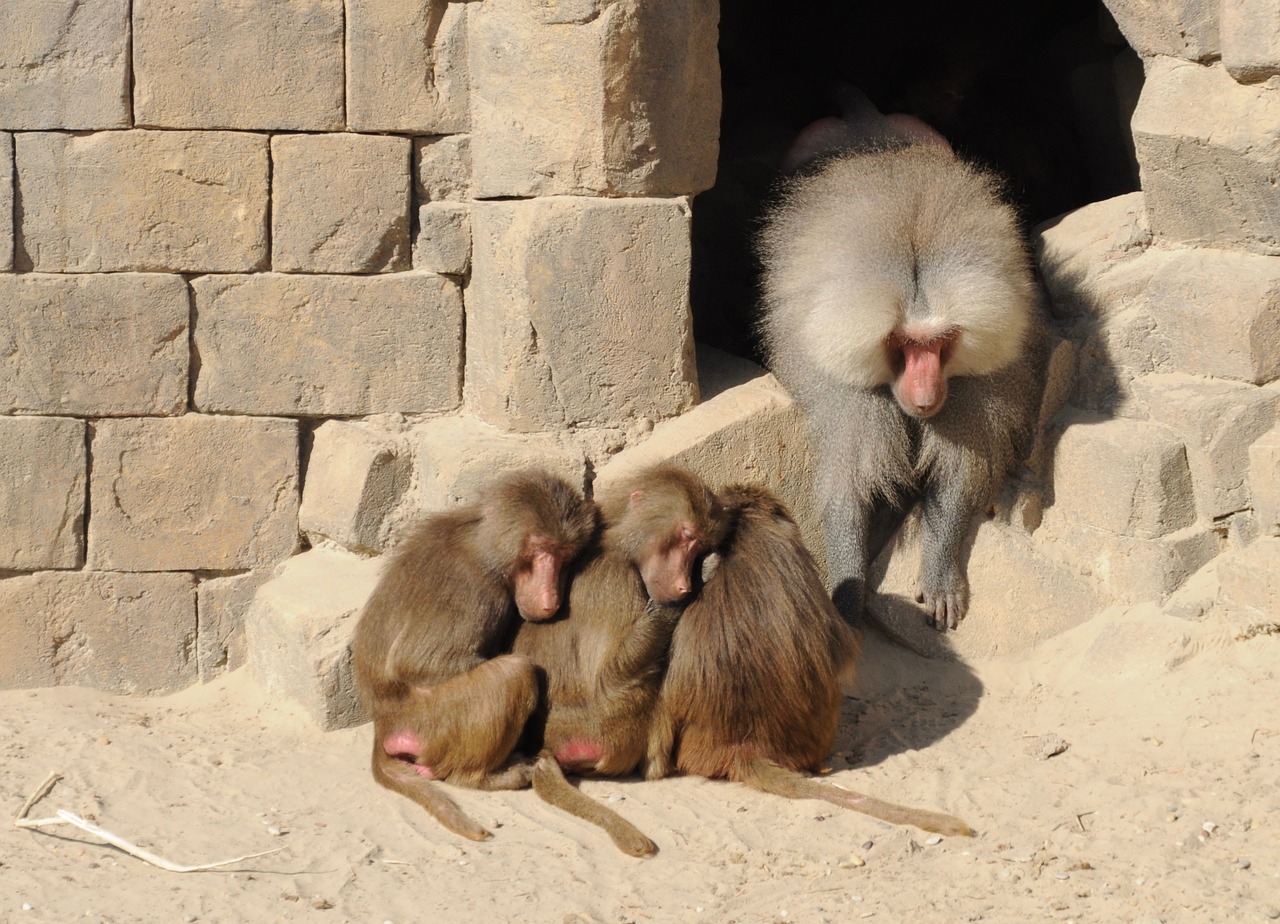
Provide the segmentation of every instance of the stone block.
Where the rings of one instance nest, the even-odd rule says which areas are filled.
[[[0,132],[0,271],[7,272],[13,269],[14,239],[14,169],[13,138],[11,134]]]
[[[470,134],[454,134],[414,139],[415,191],[419,202],[459,201],[471,198],[473,190],[472,179],[473,168],[470,147]]]
[[[398,137],[337,133],[333,134],[276,136],[272,139],[273,189],[272,218],[272,268],[279,272],[337,273],[372,273],[402,270],[409,268],[410,140]]]
[[[381,559],[362,559],[326,550],[312,550],[289,560],[275,577],[260,588],[245,617],[248,674],[270,694],[299,704],[323,731],[360,725],[369,718],[357,695],[352,674],[350,644],[360,612],[378,580]]]
[[[1151,239],[1141,192],[1087,205],[1038,228],[1033,241],[1052,313],[1059,327],[1075,346],[1074,355],[1054,355],[1058,373],[1072,372],[1070,400],[1080,407],[1132,415],[1136,413],[1127,390],[1133,375],[1151,371],[1159,358],[1152,346],[1152,322],[1145,297],[1152,277],[1162,265],[1167,255],[1148,249]]]
[[[519,436],[497,430],[483,422],[467,416],[454,416],[428,421],[414,428],[408,435],[414,450],[415,480],[412,515],[416,518],[420,512],[468,504],[480,499],[484,487],[501,474],[532,466],[548,469],[582,491],[586,488],[586,459],[583,450],[559,436]],[[397,537],[404,524],[397,524]]]
[[[461,275],[466,273],[470,265],[472,241],[471,234],[470,206],[448,201],[423,203],[418,210],[418,226],[413,247],[413,264],[416,269],[445,274]]]
[[[1215,56],[1219,49],[1219,0],[1107,0],[1106,6],[1131,47],[1144,57],[1159,55],[1170,56],[1190,61],[1204,60]]]
[[[1201,246],[1212,246],[1280,255],[1280,185],[1274,181],[1280,170],[1280,89],[1269,85],[1246,86],[1235,82],[1221,64],[1208,67],[1160,57],[1148,63],[1147,78],[1131,124],[1152,231],[1159,239]]]
[[[54,275],[34,273],[0,276],[0,413],[102,416],[179,414],[187,405],[189,362],[189,293],[182,277],[153,274]]]
[[[1181,249],[1169,255],[1152,278],[1146,297],[1154,326],[1148,346],[1157,370],[1220,377],[1261,385],[1280,378],[1280,260],[1263,256],[1212,250]]]
[[[466,23],[468,3],[437,0],[349,0],[346,5],[347,41],[347,111],[349,126],[356,131],[439,133],[466,131],[469,121],[469,74],[467,60]]]
[[[1108,602],[1089,579],[1039,553],[1028,536],[1017,528],[983,518],[967,539],[967,571],[970,588],[970,607],[957,631],[942,633],[932,627],[915,598],[919,567],[919,518],[913,514],[872,567],[867,614],[900,644],[927,657],[968,661],[1014,656],[1028,651],[1041,642],[1084,622]]]
[[[190,415],[174,418],[100,420],[93,424],[89,565],[92,569],[142,571],[191,570],[210,571],[250,569],[273,564],[292,554],[297,544],[298,475],[298,426],[295,421]]]
[[[1276,426],[1249,447],[1249,479],[1254,510],[1260,528],[1265,535],[1280,536],[1280,426]]]
[[[84,421],[68,418],[0,417],[0,571],[78,568],[83,562],[84,540],[85,491],[87,472],[86,430]]]
[[[410,486],[413,468],[412,456],[403,440],[367,424],[330,420],[316,429],[309,460],[299,517],[302,530],[317,544],[317,539],[329,539],[349,549],[366,552],[382,550],[386,543],[390,515],[403,498]]]
[[[1187,578],[1221,552],[1217,534],[1198,523],[1156,538],[1141,538],[1117,534],[1113,531],[1086,526],[1055,511],[1046,511],[1042,527],[1035,535],[1037,549],[1048,558],[1069,567],[1080,576],[1095,583],[1110,602],[1137,603],[1150,600],[1162,601],[1185,583]]]
[[[1221,33],[1222,59],[1227,70],[1235,80],[1244,83],[1258,83],[1280,74],[1280,8],[1271,0],[1223,0],[1221,7]]]
[[[1069,523],[1088,526],[1113,534],[1145,539],[1159,538],[1190,525],[1195,521],[1195,502],[1185,446],[1169,430],[1151,422],[1107,418],[1078,412],[1063,416],[1066,425],[1056,442],[1053,459],[1053,503],[1045,512],[1046,523],[1053,517],[1064,517]]]
[[[472,210],[473,266],[467,297],[466,404],[478,417],[518,431],[559,430],[576,426],[614,426],[641,418],[655,420],[677,415],[692,406],[697,398],[688,293],[690,212],[686,200],[624,200],[554,197],[532,200],[475,203]]]
[[[1269,537],[1258,540],[1248,547],[1223,556],[1216,566],[1221,586],[1221,594],[1227,603],[1252,609],[1267,616],[1272,623],[1280,623],[1280,538]]]
[[[243,666],[246,660],[244,617],[259,587],[271,577],[274,569],[266,568],[240,574],[206,578],[199,581],[197,592],[198,625],[196,643],[196,656],[199,681],[204,683]]]
[[[136,125],[150,127],[328,131],[344,128],[344,93],[343,0],[239,0],[235,4],[216,0],[187,0],[181,4],[162,0],[133,0],[134,114]]]
[[[23,130],[64,129],[78,130],[122,128],[130,125],[129,0],[6,0],[4,16],[5,30],[0,42],[0,128]]]
[[[596,493],[643,467],[668,461],[690,468],[716,489],[735,483],[760,483],[771,487],[790,508],[814,557],[825,575],[825,545],[812,477],[814,461],[802,412],[775,377],[750,362],[701,344],[698,349],[698,372],[708,396],[697,406],[680,416],[657,424],[648,439],[619,453],[601,468],[595,480]]]
[[[173,692],[190,685],[196,678],[195,648],[196,618],[194,578],[188,574],[140,574],[82,571],[78,572],[45,572],[0,580],[0,688],[12,689],[81,684],[110,692],[153,695]]]
[[[416,272],[357,277],[271,274],[208,276],[193,280],[197,321],[194,340],[202,361],[195,387],[195,405],[203,411],[280,415],[351,416],[388,412],[424,413],[450,410],[460,403],[462,350],[462,297],[457,283],[436,274]]]
[[[1179,375],[1151,375],[1134,380],[1137,394],[1153,419],[1169,428],[1185,443],[1200,515],[1206,519],[1216,519],[1251,507],[1248,447],[1275,424],[1280,403],[1280,392],[1241,383]]]
[[[658,4],[629,0],[600,4],[531,4],[518,0],[489,0],[470,9],[468,46],[472,83],[472,138],[477,185],[483,197],[568,194],[665,195],[692,194],[710,187],[715,178],[720,100],[717,43],[718,4],[687,0]]]
[[[163,271],[200,273],[252,271],[265,267],[267,260],[268,151],[266,136],[227,132],[127,131],[79,135],[60,133],[24,133],[16,136],[16,162],[22,212],[14,259],[19,269],[58,272]]]

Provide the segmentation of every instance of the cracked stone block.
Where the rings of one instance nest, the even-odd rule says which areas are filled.
[[[266,135],[231,132],[126,131],[88,134],[24,133],[16,135],[16,167],[22,204],[22,220],[16,243],[15,261],[19,269],[55,272],[239,272],[263,269],[267,261],[268,152]]]
[[[681,0],[658,4],[629,0],[598,4],[530,4],[521,0],[487,0],[470,6],[468,48],[472,85],[471,128],[477,185],[483,197],[597,194],[654,196],[692,194],[713,185],[717,158],[720,97],[717,45],[718,4]]]
[[[196,656],[199,680],[205,683],[242,666],[246,660],[244,618],[258,588],[273,575],[273,569],[268,568],[234,575],[204,578],[199,581],[197,593],[198,625],[196,644]]]
[[[453,134],[414,139],[415,193],[419,202],[463,201],[471,198],[473,193],[472,176],[473,171],[469,134]]]
[[[130,126],[129,0],[6,0],[0,49],[0,128],[22,130],[62,129],[73,130],[125,128]]]
[[[81,420],[68,418],[0,417],[0,571],[78,568],[83,561],[84,543],[85,486],[87,477],[86,424]]]
[[[98,570],[150,571],[230,571],[272,565],[292,554],[297,544],[298,474],[298,428],[297,421],[188,414],[183,417],[105,420],[93,422],[89,567]]]
[[[1197,516],[1185,445],[1168,429],[1146,421],[1107,418],[1078,411],[1064,416],[1065,427],[1056,442],[1053,460],[1053,504],[1045,511],[1045,521],[1058,517],[1114,534],[1152,540],[1191,525]]]
[[[1280,7],[1271,0],[1223,0],[1221,7],[1222,59],[1227,70],[1235,80],[1244,83],[1258,83],[1280,74]]]
[[[410,139],[404,138],[344,133],[336,134],[275,136],[271,144],[273,170],[272,267],[276,272],[330,273],[377,273],[409,269]]]
[[[443,274],[461,275],[466,273],[470,265],[472,243],[471,239],[470,206],[449,202],[432,202],[421,205],[418,211],[418,228],[414,243],[413,260],[415,268]]]
[[[195,646],[196,620],[194,580],[190,574],[156,573],[150,574],[81,571],[50,572],[0,579],[0,688],[15,689],[79,684],[115,693],[158,695],[185,688],[196,680]]]
[[[369,718],[357,694],[352,673],[350,644],[360,613],[379,576],[382,559],[363,559],[328,550],[314,549],[290,559],[273,579],[261,586],[245,617],[248,674],[270,694],[300,704],[319,727],[326,731],[359,725]]]
[[[321,276],[278,274],[207,276],[192,281],[196,310],[195,344],[202,360],[195,388],[195,405],[202,411],[299,416],[352,416],[394,412],[419,413],[451,411],[460,403],[463,315],[461,290],[455,281],[435,274],[416,271],[368,276]]]
[[[189,354],[188,334],[190,308],[186,284],[181,277],[156,274],[103,274],[61,275],[26,273],[0,275],[0,413],[100,416],[181,414],[187,405]]]
[[[1275,424],[1280,403],[1280,392],[1243,383],[1178,375],[1150,375],[1134,381],[1139,396],[1154,420],[1168,427],[1185,442],[1200,515],[1212,520],[1249,508],[1251,504],[1249,481],[1249,450],[1251,445]]]
[[[1196,62],[1216,56],[1219,49],[1219,0],[1107,0],[1106,6],[1131,47],[1144,57],[1162,55]]]
[[[1280,534],[1280,426],[1276,426],[1262,436],[1249,447],[1249,481],[1255,515],[1264,534],[1275,536]]]
[[[1151,227],[1158,239],[1200,246],[1212,246],[1273,255],[1280,254],[1280,185],[1275,181],[1280,169],[1280,93],[1268,85],[1240,85],[1221,64],[1208,67],[1167,58],[1148,61],[1146,81],[1131,123]]]
[[[1260,385],[1280,378],[1280,260],[1265,256],[1208,249],[1182,249],[1171,254],[1151,279],[1147,297],[1155,328],[1147,346],[1156,356],[1167,355],[1167,361],[1156,366],[1156,370],[1220,377]]]
[[[689,206],[685,200],[608,199],[579,197],[550,197],[523,201],[476,202],[472,208],[473,268],[467,294],[465,402],[471,413],[498,426],[524,432],[584,426],[620,426],[640,418],[656,420],[680,414],[693,405],[697,396],[689,304]]]
[[[413,465],[411,454],[402,440],[366,424],[329,420],[315,431],[299,515],[302,530],[311,537],[329,539],[349,549],[363,552],[380,551],[385,547],[390,516],[410,487]]]
[[[172,128],[204,128],[331,131],[344,129],[344,8],[342,0],[238,0],[233,4],[218,0],[133,0],[134,110],[136,125]]]
[[[348,0],[346,7],[347,37],[347,111],[350,127],[357,131],[440,133],[466,131],[469,123],[469,77],[466,34],[467,11],[473,4],[440,0]]]

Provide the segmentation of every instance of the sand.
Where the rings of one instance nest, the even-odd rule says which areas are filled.
[[[30,814],[36,818],[67,809],[178,864],[198,864],[275,848],[280,851],[214,872],[175,873],[158,869],[68,825],[23,831],[6,824],[0,837],[0,922],[277,922],[724,922],[919,921],[1238,922],[1280,918],[1280,637],[1264,635],[1241,641],[1211,614],[1200,622],[1171,619],[1149,607],[1109,612],[1015,660],[971,666],[925,660],[872,637],[847,699],[830,778],[850,788],[958,814],[978,829],[976,837],[935,839],[811,801],[789,801],[701,779],[585,781],[582,790],[610,803],[659,843],[659,855],[642,861],[619,854],[602,833],[543,804],[534,794],[455,792],[460,803],[495,832],[487,843],[466,842],[444,831],[414,805],[374,786],[367,772],[370,728],[321,734],[295,706],[269,701],[243,671],[166,698],[136,698],[73,688],[0,692],[0,796],[11,818],[51,770],[64,777]]]

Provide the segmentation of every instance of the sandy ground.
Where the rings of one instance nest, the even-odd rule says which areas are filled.
[[[458,801],[496,832],[488,843],[465,842],[447,833],[415,806],[375,787],[367,772],[370,727],[320,734],[295,707],[269,701],[243,673],[163,699],[130,698],[71,688],[0,693],[0,797],[11,817],[52,769],[65,776],[30,814],[42,818],[66,808],[178,864],[197,864],[279,847],[279,852],[213,872],[164,872],[65,824],[33,831],[4,826],[0,841],[0,922],[350,921],[711,922],[925,921],[1232,922],[1280,918],[1280,636],[1237,641],[1213,617],[1189,623],[1140,611],[1107,613],[1016,661],[974,667],[927,661],[872,638],[849,696],[832,765],[834,780],[881,796],[958,813],[978,829],[977,837],[941,839],[807,801],[792,802],[698,779],[586,781],[582,790],[611,803],[659,843],[660,854],[644,861],[622,856],[602,833],[543,804],[531,793],[458,793]],[[1067,749],[1049,758],[1048,735],[1060,736]]]

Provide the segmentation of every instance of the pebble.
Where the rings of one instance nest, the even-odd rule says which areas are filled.
[[[1070,880],[1070,875],[1065,872],[1058,872],[1054,874],[1056,879],[1063,881]]]
[[[1056,734],[1048,734],[1038,738],[1026,748],[1026,754],[1040,760],[1045,760],[1062,753],[1070,747],[1069,743]]]
[[[1201,826],[1205,833],[1209,834],[1213,833],[1217,826],[1213,821],[1207,821]]]
[[[29,911],[33,910],[33,904],[23,902],[22,907],[22,911]]]
[[[926,840],[926,846],[935,846],[942,842],[942,837],[938,835],[933,835]]]
[[[1242,858],[1236,860],[1234,865],[1237,869],[1246,870],[1251,868],[1251,861],[1247,859]]]
[[[872,849],[874,845],[874,841],[869,840],[861,845],[861,850],[868,851]]]
[[[1269,906],[1264,909],[1264,913],[1266,917],[1273,920],[1280,919],[1280,908],[1276,908],[1275,906]]]
[[[614,793],[610,795],[607,800],[608,802],[613,803],[624,801],[625,797],[619,794]]]
[[[274,836],[281,836],[283,832],[279,827],[273,825],[267,828],[267,833]]]

